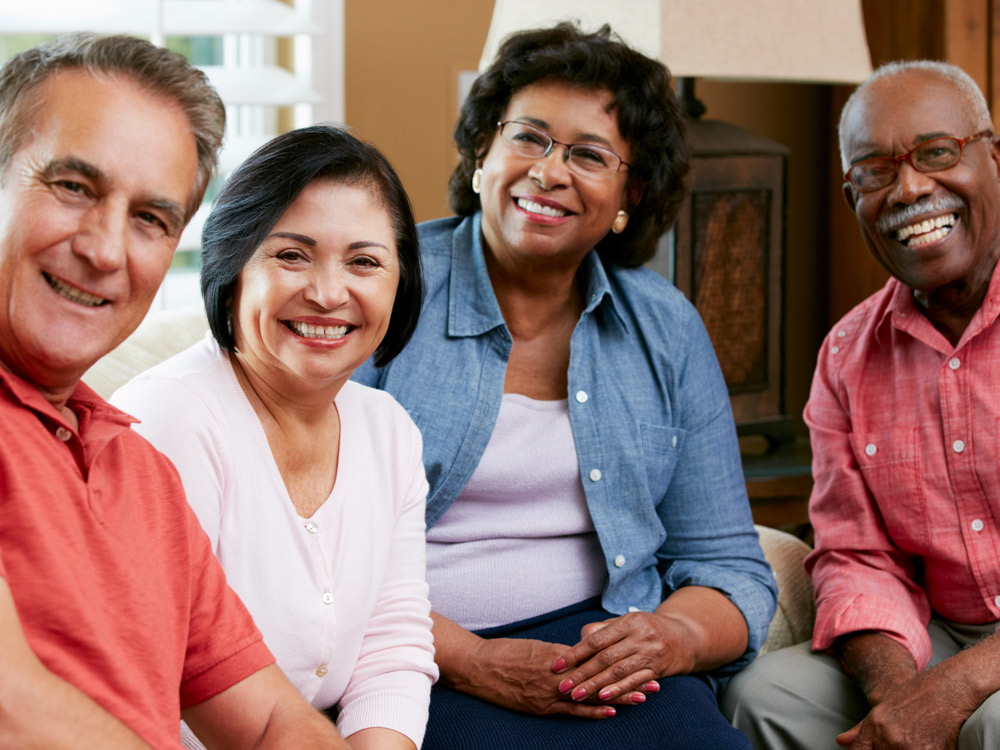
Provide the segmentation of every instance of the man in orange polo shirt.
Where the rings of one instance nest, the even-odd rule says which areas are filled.
[[[177,56],[135,38],[73,35],[17,55],[0,70],[0,707],[0,746],[24,748],[180,748],[179,725],[182,716],[210,747],[347,747],[331,723],[305,703],[276,667],[249,615],[229,587],[186,500],[174,466],[129,428],[132,421],[80,382],[83,372],[130,334],[144,316],[168,267],[183,228],[197,208],[214,167],[224,128],[224,108],[202,74]]]

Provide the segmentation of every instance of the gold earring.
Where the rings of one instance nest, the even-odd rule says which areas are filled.
[[[480,193],[481,185],[482,172],[482,168],[476,168],[472,176],[471,186],[474,193],[478,195]]]
[[[611,229],[616,234],[620,234],[626,228],[629,218],[629,214],[623,210],[619,210],[613,223]]]

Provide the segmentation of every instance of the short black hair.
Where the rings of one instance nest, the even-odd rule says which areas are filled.
[[[371,189],[391,216],[400,266],[400,278],[386,335],[374,353],[374,365],[380,368],[392,360],[410,339],[418,320],[423,292],[418,239],[410,202],[395,171],[380,151],[340,128],[323,124],[290,131],[264,144],[235,171],[222,190],[202,230],[201,290],[212,334],[222,349],[235,352],[235,342],[229,321],[231,303],[239,274],[285,211],[309,184],[319,179]]]
[[[457,215],[469,216],[481,209],[479,196],[471,190],[471,175],[493,139],[502,116],[514,94],[526,86],[545,81],[557,81],[581,87],[610,92],[620,134],[630,146],[629,186],[643,189],[638,204],[629,206],[630,220],[622,234],[609,233],[596,247],[604,261],[626,267],[640,266],[654,256],[660,236],[672,225],[685,195],[684,178],[690,166],[682,110],[670,86],[671,75],[664,65],[626,46],[606,24],[594,33],[584,33],[573,23],[561,23],[551,28],[516,33],[505,40],[490,68],[476,79],[462,109],[453,134],[461,158],[449,181],[449,203]]]

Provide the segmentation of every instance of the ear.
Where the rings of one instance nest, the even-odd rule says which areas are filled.
[[[988,145],[991,157],[998,170],[998,176],[1000,176],[1000,136],[993,135],[989,138]]]
[[[852,212],[856,209],[856,199],[857,195],[852,185],[848,182],[843,182],[842,188],[844,197],[848,205]]]
[[[622,206],[624,210],[629,211],[633,210],[637,207],[641,200],[645,190],[645,184],[639,180],[629,180],[626,186],[624,196],[626,205]]]

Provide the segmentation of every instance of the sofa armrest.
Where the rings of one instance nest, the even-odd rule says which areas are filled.
[[[199,304],[186,307],[149,314],[132,334],[114,350],[103,357],[85,373],[83,380],[103,398],[108,399],[114,391],[142,372],[199,341],[208,329],[207,318],[203,307]]]
[[[804,569],[803,560],[811,550],[807,544],[791,534],[769,527],[757,526],[761,547],[774,572],[778,588],[777,609],[771,623],[767,638],[761,649],[760,654],[811,639],[815,616],[815,607],[812,584]]]

